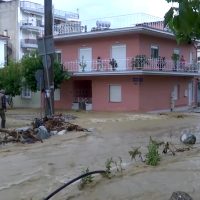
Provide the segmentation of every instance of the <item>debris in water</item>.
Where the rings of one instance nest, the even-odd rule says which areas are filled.
[[[176,191],[178,192],[173,192],[173,193],[169,200],[193,200],[191,196],[186,193],[181,191]]]
[[[181,142],[183,142],[185,144],[195,144],[196,142],[196,138],[193,134],[189,133],[185,133],[183,134],[182,134],[180,138]]]
[[[81,127],[81,126],[68,122],[67,120],[76,118],[69,116],[66,118],[61,114],[58,115],[55,115],[51,117],[45,117],[41,119],[37,118],[36,117],[32,123],[32,127],[24,127],[11,130],[9,129],[0,129],[0,144],[3,144],[11,142],[32,143],[39,141],[43,143],[43,139],[47,139],[48,138],[56,133],[60,135],[64,134],[68,131],[84,131],[89,132],[89,130]]]

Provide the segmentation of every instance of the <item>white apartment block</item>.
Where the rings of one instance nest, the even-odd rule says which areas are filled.
[[[0,35],[0,68],[4,67],[6,65],[7,61],[7,47],[8,37],[3,35]]]
[[[34,3],[29,1],[15,0],[5,1],[7,0],[2,0],[0,3],[0,34],[6,30],[9,37],[8,48],[10,51],[8,52],[9,56],[16,60],[21,59],[23,55],[38,47],[37,42],[37,38],[43,35],[44,31],[44,6],[40,4]],[[77,13],[68,12],[55,9],[53,9],[53,18],[54,34],[61,34],[63,30],[63,27],[68,29],[68,32],[81,32],[81,23],[79,20],[79,14]]]

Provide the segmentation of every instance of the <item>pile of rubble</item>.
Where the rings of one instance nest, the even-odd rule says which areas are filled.
[[[14,129],[0,129],[0,144],[3,144],[11,142],[32,143],[36,142],[38,141],[43,142],[43,140],[48,138],[52,136],[53,135],[62,135],[66,133],[68,131],[84,131],[88,132],[88,130],[78,125],[69,122],[71,118],[75,118],[71,116],[69,120],[69,116],[64,116],[61,114],[58,115],[55,115],[51,117],[45,117],[41,119],[39,118],[35,118],[30,127],[25,127]]]

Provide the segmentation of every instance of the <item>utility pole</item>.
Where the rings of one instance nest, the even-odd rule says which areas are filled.
[[[45,91],[45,116],[52,116],[54,113],[54,81],[53,70],[54,56],[52,53],[48,55],[46,53],[43,57],[44,63],[44,73]],[[44,42],[45,40],[45,39],[50,38],[53,42],[53,23],[52,4],[52,0],[44,0],[44,14],[45,18],[44,23],[45,21],[44,32]]]

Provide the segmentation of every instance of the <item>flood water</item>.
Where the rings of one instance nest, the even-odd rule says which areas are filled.
[[[168,200],[174,191],[184,191],[191,195],[194,200],[200,200],[200,114],[196,113],[182,113],[154,114],[118,113],[74,112],[73,115],[79,117],[71,122],[79,125],[92,131],[90,132],[70,132],[61,136],[53,136],[42,143],[28,144],[8,144],[0,146],[0,200],[41,200],[66,182],[78,176],[88,167],[90,171],[97,170],[104,170],[106,160],[111,158],[117,162],[121,159],[122,161],[123,172],[118,172],[113,164],[113,172],[115,175],[110,180],[99,175],[95,176],[92,183],[86,186],[83,190],[78,187],[79,183],[71,185],[55,195],[50,199],[59,200],[142,200]],[[139,160],[141,159],[132,160],[128,152],[134,147],[140,147],[143,157],[147,152],[147,148],[150,136],[156,140],[172,143],[177,148],[184,148],[179,139],[183,132],[192,132],[197,138],[197,143],[189,151],[179,152],[174,156],[170,153],[165,155],[161,153],[161,161],[158,166],[154,167],[149,166]],[[28,125],[35,116],[40,114],[14,110],[7,113],[8,118],[7,123],[8,127],[16,127]]]

